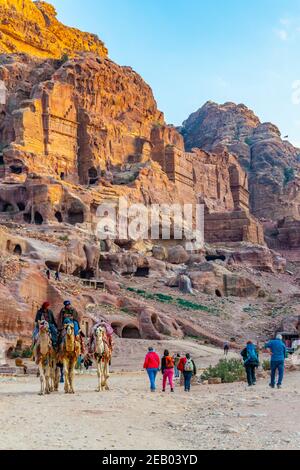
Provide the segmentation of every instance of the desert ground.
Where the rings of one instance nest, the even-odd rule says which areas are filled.
[[[76,395],[65,395],[61,386],[59,393],[44,397],[38,396],[39,379],[33,376],[23,377],[0,377],[0,450],[53,449],[67,449],[100,450],[115,449],[130,450],[234,449],[300,449],[300,392],[299,388],[300,372],[287,373],[283,390],[270,390],[267,379],[260,379],[257,386],[249,389],[245,383],[214,385],[195,385],[189,395],[177,384],[175,394],[161,393],[161,376],[158,377],[158,390],[154,395],[149,392],[146,374],[140,370],[133,371],[133,356],[140,361],[148,342],[141,342],[139,346],[121,353],[129,359],[119,364],[120,355],[115,357],[110,380],[111,391],[100,393],[95,392],[97,380],[94,371],[76,376]],[[194,345],[193,355],[201,368],[214,363],[222,356],[222,351],[210,347]],[[172,344],[178,349],[193,346],[184,341],[184,344]]]

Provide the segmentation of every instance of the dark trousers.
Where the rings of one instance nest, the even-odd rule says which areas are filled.
[[[277,369],[278,371],[278,385],[281,386],[283,381],[284,373],[284,361],[271,361],[271,385],[274,386],[275,386],[276,376]]]
[[[184,385],[185,391],[190,391],[191,387],[191,380],[193,376],[193,372],[185,371],[183,372],[184,378]]]
[[[256,370],[255,372],[256,366],[252,364],[251,364],[245,366],[247,377],[248,385],[251,386],[255,384],[256,382]]]

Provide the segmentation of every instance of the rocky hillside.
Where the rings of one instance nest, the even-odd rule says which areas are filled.
[[[76,29],[65,26],[57,20],[55,8],[47,3],[42,1],[33,2],[30,0],[0,0],[0,53],[25,53],[39,57],[44,57],[61,58],[64,54],[73,55],[78,52],[87,51],[93,52],[101,56],[107,56],[107,50],[103,42],[95,35],[82,32]]]
[[[261,123],[257,116],[243,104],[226,103],[222,106],[212,102],[207,102],[204,106],[190,116],[183,124],[181,130],[188,151],[197,146],[211,152],[220,147],[224,147],[237,156],[242,166],[249,174],[250,197],[252,210],[257,217],[276,220],[289,216],[299,218],[300,210],[300,149],[296,148],[287,141],[282,139],[279,129],[271,123]]]

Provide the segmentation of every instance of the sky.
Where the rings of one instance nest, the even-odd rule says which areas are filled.
[[[273,122],[280,128],[283,136],[288,135],[291,142],[300,147],[300,0],[175,0],[49,0],[57,9],[59,18],[63,23],[98,35],[108,47],[110,58],[119,64],[132,66],[152,88],[159,108],[165,113],[166,122],[179,126],[190,114],[198,109],[208,100],[223,103],[227,101],[242,103],[253,109],[261,120]]]

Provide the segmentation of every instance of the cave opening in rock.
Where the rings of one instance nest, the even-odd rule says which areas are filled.
[[[0,153],[0,166],[3,166],[5,164],[3,154]]]
[[[18,244],[17,244],[14,249],[13,253],[17,256],[21,256],[22,254],[22,249],[20,245]]]
[[[17,205],[20,211],[23,212],[25,209],[25,204],[23,202],[19,202],[18,204],[17,202]]]
[[[15,210],[12,204],[8,203],[4,203],[2,211],[3,212],[7,213],[11,213],[15,211]]]
[[[64,180],[65,178],[65,173],[63,172],[61,172],[60,175],[61,180]]]
[[[141,339],[141,336],[139,331],[137,327],[133,325],[128,325],[124,327],[122,331],[122,338],[133,339]]]
[[[95,278],[95,274],[94,269],[90,268],[86,269],[83,269],[81,270],[79,275],[81,279],[86,279],[88,280],[93,279]]]
[[[152,314],[151,319],[152,324],[156,327],[158,319],[158,318],[157,314]]]
[[[30,224],[31,222],[31,214],[29,213],[27,213],[23,215],[24,222]]]
[[[13,174],[17,174],[18,175],[22,174],[23,170],[23,168],[19,166],[13,165],[10,168],[10,169]]]
[[[207,262],[215,261],[219,260],[224,262],[225,260],[226,262],[226,257],[223,255],[209,255],[205,257]]]
[[[149,275],[149,267],[139,267],[135,273],[135,277],[148,277]]]
[[[36,210],[34,217],[34,223],[37,225],[42,225],[44,220],[43,219],[42,215],[37,211]]]
[[[218,289],[216,289],[215,293],[217,297],[222,298],[222,294],[220,290]]]
[[[62,223],[63,222],[63,218],[61,213],[62,212],[58,211],[55,213],[55,217],[59,223]]]
[[[93,167],[88,170],[89,185],[94,185],[98,183],[98,173],[95,167]]]
[[[113,327],[114,332],[117,336],[121,337],[121,333],[122,323],[118,322],[112,322],[111,325],[112,329]]]
[[[84,221],[84,215],[83,210],[79,209],[69,209],[68,214],[68,221],[71,225],[82,224]]]

